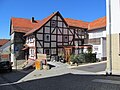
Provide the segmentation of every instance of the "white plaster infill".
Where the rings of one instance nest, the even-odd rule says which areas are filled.
[[[92,63],[84,64],[76,66],[70,66],[67,68],[73,68],[86,66],[95,65],[105,63],[107,63],[107,61],[100,61],[102,62],[98,62]]]

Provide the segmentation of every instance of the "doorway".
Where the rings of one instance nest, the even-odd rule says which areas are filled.
[[[64,48],[65,52],[65,58],[66,62],[70,63],[70,56],[72,52],[72,48]]]

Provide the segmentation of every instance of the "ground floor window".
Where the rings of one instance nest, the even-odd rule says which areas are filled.
[[[101,38],[96,38],[92,39],[89,39],[88,42],[90,44],[96,45],[100,45],[101,43]]]
[[[50,50],[49,49],[45,49],[45,54],[49,55],[50,54]]]
[[[35,52],[35,50],[31,48],[30,51],[30,56],[34,56]]]

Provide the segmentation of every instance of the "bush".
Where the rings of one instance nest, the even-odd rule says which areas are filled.
[[[96,56],[96,54],[88,53],[83,54],[85,55],[85,60],[87,63],[92,62],[96,62],[97,61]]]
[[[82,54],[74,55],[74,54],[70,56],[70,61],[74,63],[72,64],[77,63],[85,63],[96,62],[97,61],[96,56],[96,54],[88,53],[80,53]]]
[[[85,60],[85,58],[83,54],[75,55],[74,54],[70,56],[70,61],[74,63],[72,64],[79,63],[83,63]]]

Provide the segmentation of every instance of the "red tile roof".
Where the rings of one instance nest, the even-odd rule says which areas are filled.
[[[38,26],[34,28],[30,31],[25,34],[25,36],[26,36],[34,32],[39,29],[46,23],[48,22],[46,21],[49,21],[52,17],[58,13],[58,12],[52,14],[51,15],[46,18],[45,18],[42,20],[40,22]]]
[[[40,21],[41,20],[35,20],[34,24],[30,19],[20,18],[11,18],[11,20],[13,27],[12,25],[13,29],[11,29],[15,31],[15,32],[19,32],[26,33],[25,36],[30,34],[41,28],[46,22],[47,24],[47,21],[51,19],[55,14],[59,13],[60,12],[55,12],[57,13],[54,13]],[[92,30],[97,28],[101,28],[106,26],[106,17],[101,17],[103,18],[100,18],[96,20],[95,20],[92,22],[86,22],[79,20],[72,19],[68,18],[64,18],[64,19],[68,26],[77,27],[81,28],[85,28],[89,30]],[[12,33],[13,31],[10,32]]]
[[[68,18],[64,18],[68,25],[70,26],[83,28],[88,28],[88,26],[89,22],[85,22],[81,20],[77,20]]]
[[[8,42],[10,40],[8,39],[0,39],[0,46],[2,46]]]
[[[15,17],[11,18],[11,20],[13,27],[12,25],[13,29],[12,30],[14,30],[16,32],[21,32],[25,33],[36,27],[37,27],[40,22],[41,21],[35,20],[35,22],[33,22],[29,19],[21,18],[13,18]],[[13,31],[10,32],[12,33]]]
[[[94,29],[106,27],[106,17],[101,17],[103,18],[100,18],[96,20],[95,19],[92,23],[91,21],[90,24],[88,26],[88,30],[93,30]]]

